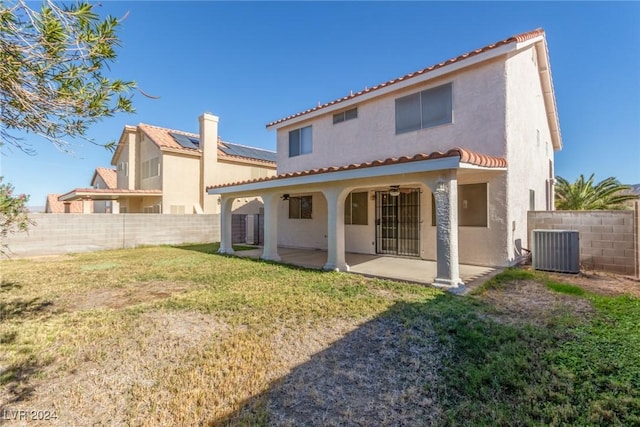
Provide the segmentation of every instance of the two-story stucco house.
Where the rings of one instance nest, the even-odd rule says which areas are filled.
[[[200,117],[199,134],[190,133],[142,123],[135,126],[125,126],[111,161],[116,170],[110,186],[92,179],[92,188],[77,188],[59,197],[62,202],[82,200],[86,203],[93,203],[94,207],[116,213],[165,213],[170,214],[219,213],[220,205],[216,198],[205,196],[205,184],[226,182],[230,180],[246,180],[270,177],[276,174],[276,152],[221,141],[218,135],[218,117],[206,113]],[[239,213],[250,214],[257,213],[261,203],[255,203],[253,199],[245,198],[237,201],[233,208]]]
[[[230,240],[230,211],[234,198],[261,195],[265,205],[264,259],[279,260],[278,246],[326,249],[327,253],[326,269],[348,270],[344,252],[405,256],[437,261],[436,285],[455,287],[460,284],[459,263],[503,267],[517,262],[527,244],[526,211],[553,209],[554,152],[562,146],[545,33],[540,29],[520,34],[336,100],[270,123],[266,127],[277,131],[277,177],[224,184],[211,183],[209,194],[222,196],[222,233],[221,252],[232,252]]]

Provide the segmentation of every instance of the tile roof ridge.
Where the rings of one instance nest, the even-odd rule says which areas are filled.
[[[271,122],[266,125],[267,128],[274,125],[302,116],[363,95],[392,85],[435,70],[456,62],[469,58],[504,45],[526,41],[545,34],[543,29],[540,27],[534,30],[514,35],[510,37],[454,57],[418,70],[370,87],[365,86],[365,88],[355,93],[352,90],[349,95],[325,103],[321,103],[316,106]]]

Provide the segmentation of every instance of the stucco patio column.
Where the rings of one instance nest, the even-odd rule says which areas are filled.
[[[278,234],[277,230],[278,222],[278,209],[280,198],[279,194],[274,193],[262,195],[264,210],[264,244],[261,259],[275,261],[280,261],[281,259],[278,253],[277,242],[278,244]]]
[[[341,188],[330,188],[322,191],[327,201],[328,214],[327,241],[328,254],[327,255],[327,261],[323,268],[324,270],[341,271],[349,271],[349,267],[346,263],[345,256],[344,208],[345,200],[348,190]]]
[[[112,214],[119,214],[120,212],[120,205],[119,200],[112,200]]]
[[[217,253],[224,254],[233,254],[234,252],[232,245],[232,206],[235,198],[231,197],[220,197],[221,210],[220,217],[221,238],[220,247]]]
[[[437,275],[433,285],[448,288],[455,288],[463,284],[459,272],[458,241],[458,214],[457,175],[455,170],[446,173],[430,184],[433,192],[436,204],[437,252]]]

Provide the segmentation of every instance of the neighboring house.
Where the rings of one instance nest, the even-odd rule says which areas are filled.
[[[60,195],[56,194],[48,194],[47,196],[45,208],[44,213],[83,213],[83,203],[81,200],[70,202],[63,202],[58,199]]]
[[[246,180],[270,177],[276,174],[276,152],[225,142],[218,137],[218,118],[208,113],[200,117],[200,134],[195,134],[141,123],[136,126],[125,126],[111,161],[116,171],[102,168],[97,169],[92,180],[92,188],[77,188],[59,197],[61,201],[93,200],[95,212],[130,213],[165,213],[170,214],[219,213],[220,207],[216,198],[205,197],[205,183],[222,183],[231,180]],[[257,214],[262,204],[254,198],[244,198],[235,202],[234,209],[236,213]]]
[[[234,198],[261,195],[265,205],[265,233],[263,258],[278,260],[278,246],[327,249],[326,269],[348,270],[344,251],[415,257],[437,261],[436,285],[455,287],[460,284],[459,263],[504,267],[518,262],[527,243],[527,210],[553,210],[554,154],[562,145],[545,35],[542,29],[520,34],[429,67],[267,124],[267,128],[277,130],[278,177],[225,184],[210,183],[209,194],[222,196],[221,252],[231,253],[230,212]]]

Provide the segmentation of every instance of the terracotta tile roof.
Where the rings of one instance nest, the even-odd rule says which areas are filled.
[[[95,169],[94,180],[96,175],[100,176],[107,186],[108,189],[113,189],[117,187],[117,173],[115,169],[107,168],[103,167],[99,167]]]
[[[141,123],[137,126],[161,149],[166,148],[176,150],[180,150],[193,153],[201,153],[200,148],[188,148],[181,145],[171,136],[171,133],[182,135],[199,140],[200,136],[197,134]],[[226,154],[222,149],[229,145],[234,145],[238,146],[240,145],[223,141],[218,137],[218,157],[226,159],[248,159],[262,163],[275,165],[275,162],[257,158]],[[265,152],[270,150],[257,149]]]
[[[116,188],[112,189],[81,188],[76,188],[58,197],[63,198],[70,195],[79,193],[86,194],[97,194],[95,195],[104,194],[121,194],[126,195],[130,194],[137,195],[135,194],[144,195],[161,195],[163,190],[153,189],[146,190],[136,189],[120,189]]]
[[[444,152],[433,152],[429,154],[420,153],[413,156],[404,156],[397,158],[388,158],[386,159],[334,167],[330,167],[287,173],[275,176],[231,183],[215,185],[207,187],[207,190],[212,189],[252,183],[263,182],[280,179],[312,175],[342,171],[405,163],[451,157],[460,157],[460,162],[472,165],[491,168],[505,168],[507,165],[506,159],[482,154],[469,150],[457,147]]]
[[[512,36],[508,38],[461,55],[417,71],[405,75],[374,86],[332,101],[286,117],[267,124],[266,128],[331,106],[372,92],[424,74],[463,60],[511,43],[523,42],[536,37],[545,35],[543,28]]]
[[[65,203],[59,200],[59,194],[48,194],[47,197],[45,209],[45,212],[50,213],[65,213]],[[83,213],[83,208],[82,201],[78,200],[79,201],[67,202],[70,203],[70,213]]]

